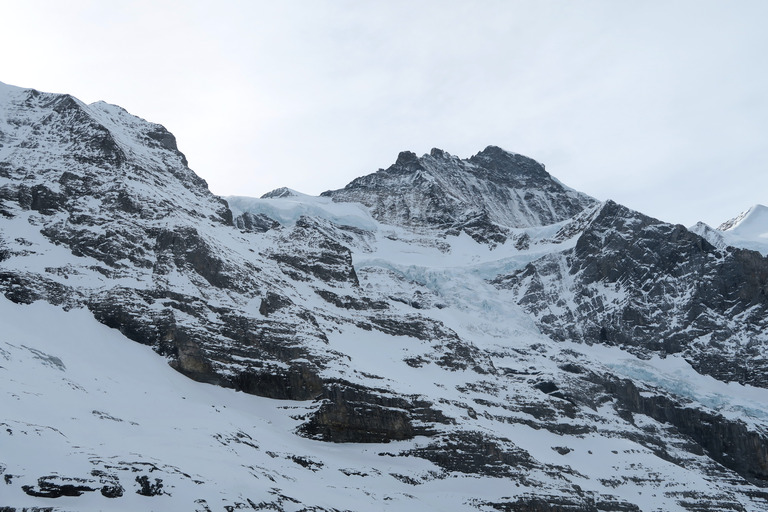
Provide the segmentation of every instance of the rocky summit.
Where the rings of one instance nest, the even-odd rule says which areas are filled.
[[[321,196],[330,197],[335,201],[356,202],[369,207],[371,215],[379,222],[423,230],[437,236],[458,235],[463,232],[478,242],[493,245],[506,242],[515,228],[526,228],[553,224],[570,218],[596,202],[593,198],[567,188],[547,173],[541,164],[524,156],[507,152],[495,146],[491,146],[464,161],[437,148],[420,158],[411,152],[401,152],[393,166],[354,180],[342,190],[324,192]]]
[[[762,234],[768,233],[768,217],[759,205],[716,230],[700,224],[689,230],[569,189],[532,159],[492,146],[465,160],[437,149],[422,157],[403,151],[392,165],[318,197],[283,188],[258,197],[216,197],[192,170],[168,130],[104,102],[86,105],[74,97],[0,85],[0,415],[0,511],[47,510],[509,511],[768,511],[768,381],[766,374],[768,263]]]

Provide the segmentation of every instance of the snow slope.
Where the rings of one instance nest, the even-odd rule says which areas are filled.
[[[40,491],[40,480],[94,488],[81,496],[57,498],[57,506],[88,510],[134,510],[149,507],[166,510],[219,510],[226,506],[273,507],[293,511],[309,505],[327,510],[404,510],[474,510],[486,503],[505,503],[540,495],[543,487],[549,500],[572,499],[572,485],[604,502],[634,503],[642,510],[685,510],[680,497],[694,489],[700,499],[718,502],[743,501],[744,483],[724,485],[707,459],[684,452],[685,441],[649,417],[629,426],[606,403],[555,422],[571,424],[572,434],[531,425],[541,412],[523,412],[522,404],[560,403],[560,399],[547,397],[532,385],[555,380],[565,390],[570,376],[560,368],[565,362],[631,379],[649,394],[670,393],[762,428],[768,415],[766,390],[724,383],[696,374],[681,357],[645,361],[617,348],[553,343],[537,331],[529,317],[485,280],[500,268],[515,269],[556,245],[550,239],[562,226],[530,230],[533,249],[521,250],[510,244],[491,249],[464,235],[445,238],[441,247],[416,243],[409,231],[377,223],[355,205],[335,205],[324,211],[325,198],[304,198],[305,205],[292,198],[240,200],[246,212],[283,211],[283,219],[299,219],[292,210],[321,212],[330,219],[358,217],[356,225],[374,223],[381,238],[370,239],[352,252],[362,287],[397,294],[391,275],[410,293],[415,285],[442,305],[428,314],[480,348],[492,366],[506,369],[506,378],[463,370],[447,371],[434,363],[411,368],[403,360],[428,357],[435,348],[415,338],[342,327],[329,335],[329,349],[346,357],[326,370],[326,374],[362,383],[373,383],[391,392],[442,400],[441,410],[461,424],[442,427],[445,444],[472,423],[472,431],[497,440],[512,454],[524,448],[519,463],[530,466],[523,481],[505,471],[496,476],[451,471],[427,459],[392,455],[435,448],[427,436],[383,444],[333,444],[302,438],[294,433],[319,404],[268,399],[196,383],[170,370],[162,357],[98,323],[84,310],[65,311],[39,302],[26,306],[0,301],[0,316],[8,320],[2,336],[3,380],[14,384],[5,391],[2,423],[5,428],[3,470],[12,483],[3,503],[17,508],[47,505],[51,500],[23,493],[23,485]],[[664,461],[639,435],[658,431],[677,462]],[[145,475],[158,496],[140,495]],[[122,497],[108,499],[100,491],[122,487]]]
[[[724,234],[731,245],[757,250],[765,255],[768,255],[768,207],[759,204],[754,206],[731,221],[725,223],[718,228]]]
[[[565,469],[564,474],[530,472],[528,485],[510,485],[510,479],[452,473],[424,459],[390,455],[429,445],[426,438],[384,444],[329,444],[297,437],[293,432],[314,404],[261,398],[192,381],[171,370],[160,356],[94,321],[88,312],[80,310],[66,312],[46,304],[17,305],[0,298],[0,315],[5,321],[0,340],[0,372],[4,383],[0,421],[1,471],[6,481],[0,494],[4,506],[20,508],[55,505],[61,510],[221,510],[225,507],[300,509],[309,505],[326,510],[470,510],[481,501],[498,502],[539,493],[543,484],[549,493],[569,479],[586,491],[608,492],[645,510],[683,510],[678,497],[696,490],[714,498],[720,485],[682,465],[661,460],[646,446],[611,433],[620,420],[603,405],[596,411],[605,423],[600,431],[575,436],[558,434],[520,424],[498,424],[487,413],[501,413],[501,404],[477,408],[485,417],[476,427],[513,440],[541,462]],[[767,391],[718,383],[712,379],[696,377],[682,359],[643,362],[616,349],[571,345],[570,361],[602,361],[620,373],[677,392],[682,386],[692,398],[704,396],[735,412],[748,411],[758,422],[766,418]],[[392,351],[407,350],[408,339],[400,349],[388,335],[369,336],[361,346],[358,332],[350,331],[336,335],[330,342],[350,356],[357,371],[388,373],[390,365],[398,366]],[[463,401],[471,398],[457,389],[475,379],[464,373],[446,374],[429,370],[399,374],[396,387]],[[21,487],[41,490],[39,480],[88,487],[80,497],[49,498],[29,496]],[[558,368],[543,355],[534,359],[539,372],[552,373]],[[138,493],[145,476],[158,494],[149,497]],[[496,364],[520,365],[520,359],[509,354],[496,359]],[[100,491],[120,487],[123,496],[109,498]],[[646,418],[634,428],[662,428]],[[567,446],[569,451],[562,455],[552,447]],[[733,487],[725,492],[735,498],[739,491]],[[516,385],[505,393],[521,393]],[[702,464],[701,457],[688,463]],[[476,391],[476,398],[489,395]]]
[[[51,505],[51,499],[30,496],[22,491],[22,485],[36,486],[40,477],[94,487],[82,497],[64,497],[55,501],[64,510],[203,510],[206,505],[216,510],[249,500],[297,504],[295,500],[319,506],[359,510],[375,499],[388,509],[401,509],[405,491],[411,488],[386,473],[407,474],[430,469],[432,465],[415,460],[387,458],[385,463],[367,446],[335,446],[300,438],[291,433],[301,422],[295,418],[308,408],[298,403],[260,398],[192,381],[171,370],[162,358],[147,348],[126,340],[116,331],[96,323],[86,310],[65,312],[48,304],[17,305],[0,298],[0,315],[5,320],[0,342],[0,372],[6,385],[2,392],[2,473],[11,485],[0,486],[2,505],[19,508]],[[371,497],[371,489],[351,487],[356,480],[343,472],[375,472],[385,480]],[[139,495],[140,479],[146,476],[152,484],[163,481],[158,496]],[[456,496],[446,495],[445,500],[418,503],[414,509],[444,510]],[[108,499],[99,491],[106,485],[123,487],[123,496]]]
[[[717,247],[731,246],[758,251],[765,256],[768,256],[768,207],[759,204],[754,206],[732,219],[721,224],[716,230],[701,222],[689,229],[706,238]]]

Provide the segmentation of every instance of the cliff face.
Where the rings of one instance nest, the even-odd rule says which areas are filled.
[[[465,161],[437,149],[421,157],[402,152],[395,165],[316,198],[282,188],[261,198],[217,198],[190,169],[170,132],[114,106],[1,85],[0,90],[0,313],[4,327],[0,337],[0,425],[0,510],[44,509],[293,510],[766,510],[768,394],[764,359],[767,265],[760,253],[710,243],[693,233],[566,188],[533,160],[491,146]]]
[[[513,290],[520,304],[535,317],[540,328],[555,339],[617,345],[641,354],[682,354],[698,372],[723,380],[766,387],[766,313],[768,306],[768,259],[756,252],[729,247],[718,249],[703,238],[683,228],[655,220],[609,201],[597,212],[572,249],[543,257],[512,274],[496,277],[495,284]]]

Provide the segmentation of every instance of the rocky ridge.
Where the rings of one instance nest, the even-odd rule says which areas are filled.
[[[0,371],[7,374],[0,442],[17,447],[0,461],[5,484],[1,506],[133,509],[153,502],[166,509],[358,510],[362,508],[496,510],[768,510],[768,458],[763,369],[765,258],[754,252],[713,246],[695,234],[565,188],[534,161],[492,146],[465,161],[437,149],[420,158],[404,152],[393,166],[317,198],[282,189],[258,198],[216,198],[190,169],[167,130],[105,103],[85,105],[74,98],[0,85],[0,287],[7,327],[0,339]],[[148,346],[183,375],[224,388],[209,391],[189,380],[165,387],[162,362],[127,348],[125,337]],[[43,326],[22,321],[40,314],[60,324],[57,345]],[[149,415],[133,403],[136,391],[153,395],[159,409]],[[114,364],[97,340],[106,338],[134,367]],[[50,453],[44,461],[23,453]]]
[[[393,165],[376,173],[355,179],[343,189],[325,192],[321,195],[337,201],[361,203],[369,207],[373,216],[380,222],[413,228],[429,228],[443,235],[457,235],[464,232],[480,243],[503,244],[511,234],[510,228],[523,228],[553,224],[570,218],[596,202],[593,198],[568,188],[549,175],[541,164],[527,157],[505,151],[495,146],[488,147],[465,161],[438,148],[419,158],[413,152],[402,152]]]
[[[514,291],[518,302],[535,317],[540,328],[554,339],[617,345],[641,353],[682,354],[698,372],[723,380],[766,387],[766,315],[768,304],[768,260],[757,252],[730,247],[719,249],[700,236],[685,229],[653,219],[609,201],[597,212],[572,249],[548,255],[509,275],[497,277],[494,283]]]

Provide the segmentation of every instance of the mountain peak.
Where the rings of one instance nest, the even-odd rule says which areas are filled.
[[[533,159],[523,155],[505,150],[496,146],[488,146],[482,151],[470,158],[469,162],[497,175],[499,179],[510,181],[519,185],[525,185],[528,180],[548,181],[553,179],[546,170],[544,165]]]
[[[38,187],[48,199],[45,212],[81,210],[83,198],[95,195],[106,201],[118,196],[118,202],[126,212],[141,211],[143,215],[159,218],[178,213],[211,218],[228,223],[229,215],[223,202],[211,194],[205,181],[188,168],[186,159],[177,147],[175,137],[160,124],[152,123],[131,114],[120,107],[103,102],[88,105],[69,94],[46,93],[2,84],[0,88],[0,125],[2,129],[2,144],[0,158],[9,169],[40,169],[30,186]],[[192,204],[188,212],[179,212],[179,205]]]
[[[408,151],[401,151],[398,155],[395,165],[403,167],[411,167],[419,164],[419,158],[414,152]]]
[[[359,202],[372,209],[372,215],[381,222],[415,228],[440,230],[447,234],[456,234],[465,231],[479,241],[488,239],[486,231],[490,230],[495,233],[493,239],[500,242],[504,237],[501,233],[509,229],[553,224],[569,218],[597,202],[590,197],[565,187],[545,171],[543,165],[527,157],[506,151],[496,146],[490,146],[469,159],[461,159],[437,148],[420,158],[410,151],[401,152],[393,165],[372,174],[355,179],[343,189],[322,193],[338,202]],[[477,229],[478,224],[486,227],[480,233]]]
[[[768,207],[761,204],[757,204],[743,212],[734,218],[727,221],[720,225],[717,229],[721,231],[737,231],[753,230],[757,228],[764,231],[768,231]]]
[[[453,156],[441,149],[437,148],[432,148],[429,154],[432,157],[436,159],[445,159],[450,158]]]
[[[280,187],[264,194],[261,197],[261,199],[284,198],[291,197],[297,197],[303,195],[295,190],[285,187]]]
[[[502,148],[498,146],[493,145],[489,145],[477,154],[477,156],[482,156],[490,158],[495,158],[507,156],[516,155],[516,153],[507,151]]]

